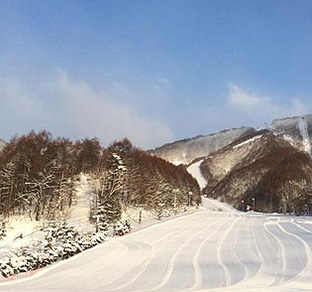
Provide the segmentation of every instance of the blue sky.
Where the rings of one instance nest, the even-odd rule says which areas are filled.
[[[0,0],[0,137],[9,140],[12,135],[25,133],[32,129],[47,129],[57,136],[66,136],[74,139],[97,136],[105,146],[117,139],[127,136],[137,145],[146,149],[179,139],[245,125],[259,127],[275,118],[312,113],[312,1],[308,0],[210,1],[150,1],[94,1]]]

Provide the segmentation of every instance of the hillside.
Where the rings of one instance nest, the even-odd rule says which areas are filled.
[[[247,204],[252,205],[252,198],[255,198],[258,211],[275,212],[293,212],[297,214],[308,212],[312,203],[309,194],[312,189],[312,163],[308,154],[297,149],[284,139],[276,136],[267,130],[263,130],[256,133],[245,138],[240,139],[235,142],[212,154],[204,160],[201,166],[202,172],[208,183],[204,191],[207,195],[217,198],[230,204],[237,208],[241,208],[242,200]]]
[[[141,223],[143,211],[159,221],[165,216],[174,216],[200,204],[201,200],[200,191],[197,182],[184,167],[174,165],[160,158],[153,156],[133,146],[129,140],[116,141],[107,148],[102,148],[96,138],[73,142],[64,138],[54,138],[48,131],[33,132],[13,139],[3,149],[0,154],[0,275],[7,277],[38,269],[72,256],[103,242],[108,235],[123,235],[131,230],[131,222],[127,216],[128,212],[135,213],[135,221]],[[25,229],[19,222],[30,227]],[[17,219],[17,224],[11,224]]]
[[[289,118],[289,117],[282,119],[274,120],[268,128],[275,134],[282,137],[288,141],[294,146],[300,150],[306,151],[311,157],[311,151],[312,141],[309,140],[312,134],[312,115],[306,115],[304,116],[297,116]]]

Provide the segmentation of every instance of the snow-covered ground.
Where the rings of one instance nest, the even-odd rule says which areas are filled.
[[[37,240],[43,240],[44,233],[40,229],[44,226],[44,222],[30,220],[30,218],[24,216],[20,217],[16,216],[6,220],[6,235],[0,242],[0,260],[10,252],[19,248],[27,246]],[[90,202],[94,195],[92,192],[92,187],[88,182],[86,176],[82,175],[75,189],[75,200],[72,207],[69,211],[67,217],[67,223],[72,226],[81,231],[87,231],[94,230],[94,226],[89,223],[90,209]]]
[[[28,218],[22,217],[14,217],[7,221],[6,222],[6,235],[0,242],[0,259],[4,257],[7,253],[14,249],[16,249],[29,244],[31,242],[38,239],[43,236],[39,230],[42,225],[40,222],[33,221]]]
[[[203,198],[203,207],[191,214],[156,222],[149,214],[145,214],[140,229],[122,237],[117,237],[68,259],[34,272],[19,279],[0,279],[0,291],[58,291],[62,292],[77,291],[220,291],[232,291],[237,292],[246,291],[275,291],[279,292],[312,291],[312,218],[285,216],[273,214],[243,213],[219,201]],[[88,201],[92,195],[87,181],[82,177],[80,193],[78,188],[77,200],[68,218],[69,223],[82,225],[86,223]],[[2,251],[26,240],[27,236],[14,240],[9,230],[7,238],[2,240]],[[12,222],[25,233],[31,233],[35,226],[31,228]],[[127,210],[132,214],[133,220],[138,217],[137,210]]]
[[[130,234],[120,238],[115,238],[69,259],[53,265],[38,272],[32,276],[24,279],[0,283],[1,291],[140,291],[197,291],[201,290],[214,291],[312,291],[312,219],[305,217],[298,217],[235,212],[211,212],[202,209],[196,213],[160,223]]]
[[[200,164],[204,161],[202,160],[201,160],[197,162],[188,167],[187,170],[197,181],[200,187],[200,189],[202,189],[207,185],[207,181],[206,180],[203,176],[200,170]]]

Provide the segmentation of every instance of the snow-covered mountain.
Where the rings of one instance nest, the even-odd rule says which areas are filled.
[[[237,139],[244,136],[254,132],[255,130],[250,127],[242,127],[233,129],[221,131],[221,132],[214,134],[199,136],[192,138],[178,141],[168,144],[166,144],[160,147],[150,151],[150,153],[162,158],[172,163],[177,165],[182,164],[188,164],[194,160],[200,157],[205,157],[211,153],[216,151],[231,143]]]
[[[192,138],[182,140],[167,144],[150,151],[150,153],[162,158],[176,165],[183,164],[188,164],[197,159],[205,157],[214,152],[230,144],[236,140],[257,132],[256,130],[250,127],[242,127],[233,129],[221,131],[221,132],[214,134],[199,136]],[[312,134],[312,115],[306,115],[304,116],[297,116],[274,120],[267,128],[267,130],[284,139],[300,150],[305,151],[312,157],[312,140],[309,139]]]
[[[312,115],[307,115],[303,116],[297,116],[289,118],[289,117],[282,119],[274,120],[268,128],[275,134],[282,137],[290,142],[294,146],[301,150],[307,151],[311,157],[311,150],[312,142],[310,138],[312,134]]]

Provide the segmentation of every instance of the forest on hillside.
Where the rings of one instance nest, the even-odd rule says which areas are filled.
[[[200,203],[200,192],[196,180],[190,176],[183,165],[178,167],[162,159],[151,155],[133,146],[128,139],[112,143],[108,148],[103,148],[97,138],[80,140],[73,142],[66,138],[53,138],[52,134],[46,131],[37,132],[32,131],[25,135],[11,139],[0,152],[0,216],[7,218],[17,215],[26,215],[35,220],[53,220],[62,216],[68,208],[72,206],[74,193],[74,182],[78,180],[81,173],[87,174],[94,185],[95,199],[90,214],[90,220],[96,218],[104,224],[110,224],[120,220],[122,209],[128,206],[138,206],[160,212],[164,209],[173,209],[177,210],[187,206]]]

